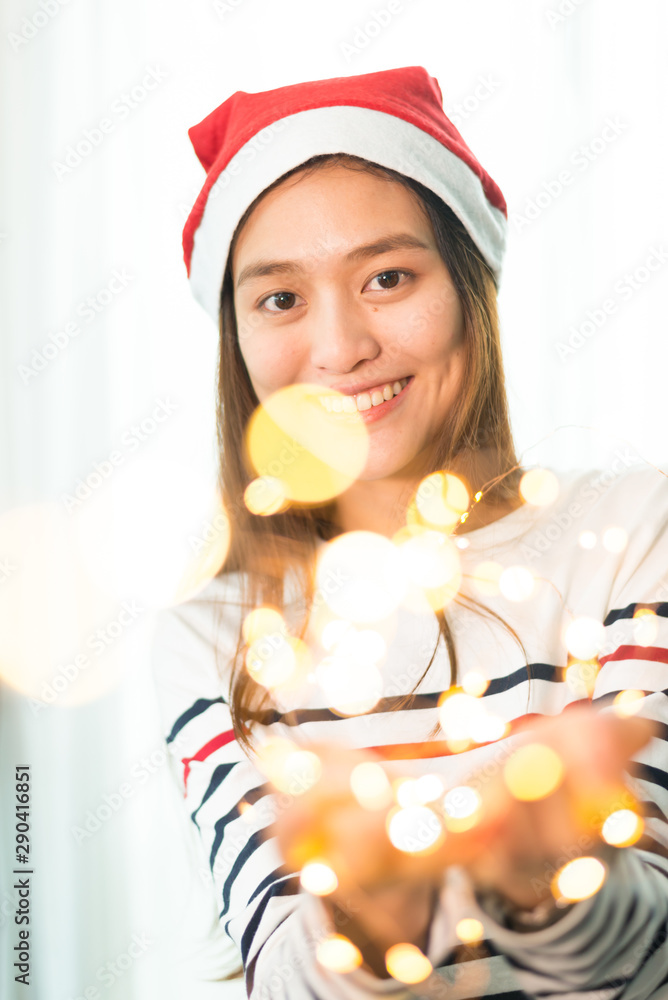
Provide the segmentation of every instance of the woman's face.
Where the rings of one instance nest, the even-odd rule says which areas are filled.
[[[400,183],[339,165],[328,165],[309,175],[295,174],[265,196],[252,213],[238,238],[233,259],[234,297],[241,353],[260,402],[278,389],[296,383],[314,383],[347,395],[343,407],[360,409],[370,436],[369,458],[361,480],[373,480],[405,474],[420,466],[446,420],[462,384],[464,366],[463,315],[450,275],[437,250],[432,228],[417,198]]]

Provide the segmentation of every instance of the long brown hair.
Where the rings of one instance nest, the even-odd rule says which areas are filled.
[[[318,542],[337,536],[333,504],[314,509],[294,508],[266,517],[251,514],[244,504],[243,493],[255,474],[248,464],[244,446],[245,428],[258,403],[240,350],[239,338],[248,332],[238,330],[235,312],[231,264],[236,243],[245,223],[264,195],[295,173],[308,174],[328,164],[338,164],[400,183],[415,195],[432,226],[438,250],[447,268],[460,300],[464,320],[465,370],[462,390],[433,449],[432,470],[449,469],[466,454],[492,454],[494,484],[485,495],[489,502],[501,502],[517,495],[516,459],[510,426],[501,353],[494,276],[458,217],[436,194],[413,179],[360,158],[341,154],[318,155],[278,178],[246,210],[235,231],[222,284],[221,296],[217,415],[217,430],[220,461],[219,481],[223,501],[231,521],[231,546],[221,574],[238,573],[242,588],[242,606],[246,611],[263,604],[284,607],[288,575],[295,581],[301,594],[299,635],[304,635],[314,594],[313,571]],[[230,695],[234,732],[241,744],[249,748],[252,740],[250,725],[270,700],[270,693],[254,681],[244,666],[245,641],[240,631],[232,664]],[[451,684],[457,681],[457,657],[453,634],[444,611],[436,611],[440,637],[415,690],[429,670],[441,639],[445,643],[451,666]],[[496,614],[482,607],[482,612],[498,618]],[[475,604],[460,595],[457,600]]]

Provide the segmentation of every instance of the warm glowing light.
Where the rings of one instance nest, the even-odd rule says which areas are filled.
[[[509,790],[514,797],[522,801],[535,801],[546,797],[556,790],[564,777],[564,767],[560,757],[552,748],[542,744],[533,743],[524,746],[515,751],[504,766],[504,780]]]
[[[405,581],[406,591],[402,604],[411,613],[424,614],[445,608],[457,594],[462,578],[459,554],[457,548],[445,534],[417,523],[409,523],[395,533],[392,540],[397,548],[400,572]]]
[[[446,826],[449,831],[459,833],[473,828],[479,821],[481,817],[482,801],[478,793],[468,786],[458,786],[449,790],[443,801],[443,806],[446,816]]]
[[[74,512],[80,553],[90,576],[121,600],[131,595],[146,608],[162,608],[190,600],[218,573],[227,555],[230,539],[230,524],[212,480],[198,475],[191,466],[170,461],[142,458],[141,462],[123,465]]]
[[[375,706],[382,694],[383,683],[380,671],[372,664],[333,654],[322,659],[315,671],[315,679],[322,690],[330,708],[342,715],[353,715],[368,712]]]
[[[465,693],[474,697],[481,697],[484,693],[489,685],[489,680],[480,671],[472,670],[466,673],[462,679],[462,687]]]
[[[606,529],[603,534],[602,541],[604,548],[611,553],[618,554],[624,551],[628,543],[628,534],[622,527],[614,526]]]
[[[602,828],[602,837],[608,844],[618,847],[626,847],[634,844],[643,836],[644,826],[642,818],[630,809],[621,809],[610,814],[605,821]]]
[[[590,550],[596,546],[597,538],[596,534],[590,530],[585,530],[580,533],[578,540],[579,544],[583,549]]]
[[[364,762],[356,766],[352,771],[350,777],[350,789],[360,805],[367,810],[374,810],[388,807],[393,799],[391,784],[384,770],[379,764],[372,762]]]
[[[349,973],[359,967],[363,960],[360,951],[349,939],[342,935],[335,934],[329,936],[318,944],[316,951],[317,960],[322,966],[330,971],[341,974]]]
[[[386,953],[385,958],[387,970],[393,978],[405,984],[415,984],[423,981],[430,975],[433,970],[432,964],[422,951],[414,945],[407,943],[393,945]]]
[[[649,646],[654,644],[659,634],[659,619],[657,615],[649,609],[639,609],[634,615],[633,634],[635,643],[644,646]]]
[[[319,781],[322,773],[322,767],[320,759],[315,752],[306,750],[296,750],[286,757],[283,767],[284,782],[293,789],[297,786],[297,791],[292,794],[302,794],[307,791]]]
[[[426,806],[415,805],[392,810],[388,816],[387,823],[387,830],[389,838],[394,847],[405,853],[414,854],[428,853],[435,849],[442,841],[444,836],[444,830],[441,822],[435,813]]]
[[[502,573],[499,579],[499,588],[502,595],[509,600],[516,602],[520,602],[528,599],[533,593],[535,581],[533,576],[528,568],[521,566],[513,566],[505,569]]]
[[[249,422],[246,440],[249,455],[257,476],[279,480],[284,496],[291,501],[302,504],[322,503],[333,498],[348,488],[365,468],[368,451],[368,434],[361,413],[330,413],[321,400],[325,397],[339,397],[333,390],[325,390],[320,386],[297,383],[283,388],[274,393],[257,408]]]
[[[268,516],[283,510],[288,504],[285,487],[281,480],[271,476],[260,476],[249,483],[244,492],[244,502],[250,513],[261,516]]]
[[[261,606],[251,611],[245,616],[242,627],[242,632],[245,642],[250,645],[262,638],[277,634],[287,634],[287,626],[280,612],[275,608],[268,606]]]
[[[548,506],[556,500],[559,494],[559,483],[554,473],[545,469],[534,469],[525,473],[520,481],[519,492],[526,502],[535,506]]]
[[[401,572],[397,549],[391,541],[383,536],[369,531],[354,531],[340,535],[324,547],[319,557],[316,572],[316,591],[338,617],[357,623],[378,621],[387,617],[397,608],[405,593],[406,583]]]
[[[394,783],[394,792],[397,803],[403,807],[418,805],[425,805],[438,799],[443,795],[444,787],[442,779],[437,774],[426,774],[416,779],[404,778],[397,779]]]
[[[451,473],[437,472],[426,477],[421,482],[415,496],[414,504],[418,514],[423,523],[445,530],[451,529],[459,520],[469,505],[469,494],[463,482]]]
[[[510,728],[509,724],[501,717],[493,713],[486,711],[479,716],[473,719],[470,730],[471,736],[474,742],[479,744],[495,742],[503,738],[508,732]]]
[[[387,650],[387,645],[383,636],[373,629],[358,629],[350,627],[342,633],[335,645],[336,657],[347,657],[359,663],[377,664],[385,657]]]
[[[439,723],[452,752],[460,752],[471,741],[478,743],[494,742],[506,735],[508,725],[502,718],[488,711],[479,696],[466,693],[456,687],[442,694],[440,701]]]
[[[254,806],[250,803],[244,800],[240,800],[237,807],[240,815],[247,823],[251,824],[253,818]]]
[[[493,596],[499,593],[499,582],[504,569],[499,563],[492,561],[483,561],[474,568],[471,578],[471,584],[476,591],[483,596]]]
[[[47,705],[66,707],[87,703],[106,694],[116,686],[131,663],[132,634],[145,616],[146,606],[135,600],[119,599],[105,586],[104,572],[93,577],[77,542],[78,508],[69,514],[62,504],[42,503],[8,510],[0,516],[0,682],[38,701],[29,706],[35,716]]]
[[[341,641],[344,635],[352,626],[349,621],[341,619],[332,619],[326,623],[322,630],[320,642],[323,648],[330,653]]]
[[[289,637],[282,633],[274,633],[270,635],[266,635],[254,641],[246,651],[245,664],[248,672],[256,682],[267,688],[271,688],[288,682],[295,676],[298,664],[294,649]]]
[[[574,859],[562,867],[556,875],[553,882],[552,891],[555,898],[569,902],[573,902],[589,898],[599,891],[605,880],[607,873],[606,866],[598,859],[586,856]]]
[[[644,691],[640,690],[627,689],[618,693],[614,699],[613,704],[613,710],[618,716],[625,717],[631,716],[639,712],[642,707],[645,695]]]
[[[460,562],[457,550],[447,537],[440,532],[429,530],[422,530],[410,534],[399,546],[401,572],[406,574],[411,581],[421,587],[428,588],[438,588],[447,585],[458,576],[460,569]]]
[[[443,795],[444,787],[442,779],[437,774],[426,774],[419,777],[415,782],[415,787],[414,792],[417,803],[424,805],[438,799]]]
[[[564,632],[564,642],[570,654],[580,660],[594,660],[602,648],[605,640],[605,629],[602,623],[595,619],[583,616],[574,619],[566,628]]]
[[[417,800],[415,789],[416,783],[414,779],[404,777],[396,779],[393,783],[394,796],[398,805],[404,808],[420,804]]]
[[[455,741],[472,739],[472,727],[487,713],[479,699],[463,692],[456,691],[450,694],[446,692],[440,707],[439,718],[440,725],[446,739]]]
[[[303,794],[319,781],[322,773],[322,767],[320,759],[314,752],[301,749],[290,740],[272,739],[258,746],[255,755],[257,766],[279,790],[294,795]]]
[[[479,942],[484,939],[484,928],[482,923],[478,919],[472,918],[463,918],[456,924],[455,932],[460,941],[466,944],[473,944]]]
[[[314,895],[321,896],[329,895],[337,889],[338,885],[338,879],[335,872],[327,863],[320,861],[310,861],[302,868],[300,876],[300,882],[303,888],[308,892]]]
[[[566,670],[565,676],[566,682],[570,690],[580,699],[590,698],[593,694],[595,688],[595,684],[599,671],[599,665],[597,660],[583,661],[576,660],[570,664]]]

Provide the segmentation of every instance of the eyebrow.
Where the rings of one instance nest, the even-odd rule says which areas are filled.
[[[343,258],[345,262],[352,262],[367,259],[397,250],[433,250],[431,246],[409,233],[398,233],[385,235],[374,241],[357,246],[347,253]],[[236,288],[256,278],[277,274],[290,273],[305,273],[307,269],[299,260],[259,260],[243,268],[236,283]]]

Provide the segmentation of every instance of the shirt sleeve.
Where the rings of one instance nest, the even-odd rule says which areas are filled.
[[[316,948],[322,937],[331,932],[346,933],[332,926],[320,901],[301,891],[298,875],[285,869],[273,838],[266,839],[260,834],[293,799],[289,793],[270,792],[265,779],[234,738],[225,673],[236,645],[236,625],[233,606],[217,626],[219,602],[204,596],[158,615],[152,649],[152,666],[172,772],[190,818],[199,835],[210,871],[221,925],[238,950],[239,965],[243,965],[248,996],[253,1000],[288,997],[292,1000],[364,1000],[375,995],[409,996],[405,987],[393,980],[382,980],[360,969],[347,975],[327,972],[316,960]]]
[[[598,1000],[641,1000],[668,995],[668,673],[668,492],[664,479],[639,502],[637,494],[630,499],[636,506],[637,529],[629,533],[627,548],[618,556],[605,621],[605,642],[598,659],[600,665],[592,700],[600,711],[610,711],[616,694],[627,689],[642,692],[637,714],[657,723],[656,735],[631,760],[627,782],[645,814],[645,835],[634,847],[610,850],[609,874],[601,890],[591,899],[575,904],[562,919],[546,929],[528,933],[509,930],[495,923],[491,929],[494,942],[515,968],[523,989],[533,997],[583,1000],[595,994]]]

